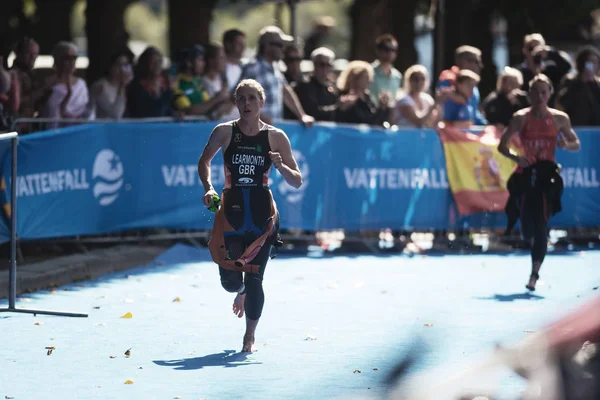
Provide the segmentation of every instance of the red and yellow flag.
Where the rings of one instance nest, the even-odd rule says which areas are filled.
[[[508,198],[508,193],[506,189],[506,183],[514,169],[515,163],[498,152],[497,147],[499,143],[501,133],[493,126],[489,126],[480,134],[475,134],[456,127],[446,125],[438,127],[438,133],[443,144],[446,161],[447,174],[449,183],[459,214],[464,215],[480,212],[503,212]]]

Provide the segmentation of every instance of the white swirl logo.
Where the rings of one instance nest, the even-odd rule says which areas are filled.
[[[299,188],[295,188],[291,186],[283,179],[281,181],[278,185],[278,189],[281,195],[285,197],[288,202],[294,204],[299,202],[303,199],[305,191],[308,185],[309,181],[309,167],[308,163],[306,159],[300,151],[293,150],[293,155],[298,165],[298,167],[302,175],[303,185]]]
[[[100,205],[107,206],[111,204],[118,198],[119,190],[123,184],[123,165],[118,155],[109,149],[103,149],[96,156],[93,167],[93,179],[95,183],[93,189],[94,197],[99,200]]]

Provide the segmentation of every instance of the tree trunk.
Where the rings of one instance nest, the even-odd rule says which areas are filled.
[[[469,45],[479,48],[482,52],[484,67],[481,73],[482,80],[479,86],[482,98],[495,87],[496,69],[493,59],[493,36],[490,28],[492,15],[496,7],[493,2],[479,2],[477,7],[473,6],[472,2],[457,0],[446,0],[442,15],[444,22],[442,37],[443,43],[438,43],[440,27],[436,25],[436,52],[439,46],[442,46],[443,62],[440,66],[436,60],[434,81],[441,71],[455,65],[455,49],[462,45]],[[453,21],[470,21],[467,23],[453,23]],[[436,12],[442,12],[439,8]]]
[[[352,28],[351,51],[351,59],[358,59],[372,62],[376,57],[375,40],[378,35],[389,33],[395,36],[399,45],[398,57],[395,64],[398,69],[403,71],[418,60],[415,45],[414,17],[419,0],[408,0],[401,2],[394,0],[355,0],[350,9],[350,13]]]
[[[478,87],[480,91],[482,101],[490,92],[495,90],[496,84],[496,79],[498,71],[493,59],[494,39],[491,29],[492,18],[496,9],[495,2],[480,2],[478,7],[473,10],[472,15],[471,34],[472,42],[468,43],[478,48],[482,51],[482,59],[484,67],[481,73],[481,81]]]
[[[23,13],[23,0],[4,0],[2,4],[2,12],[0,12],[0,56],[4,56],[4,66],[7,67],[7,58],[15,43],[27,32],[28,26],[28,22]]]
[[[88,52],[89,64],[86,74],[86,79],[89,85],[104,75],[107,68],[111,56],[117,51],[126,47],[128,42],[129,36],[125,29],[124,20],[124,13],[131,0],[87,0],[87,6],[85,11],[86,19],[86,32],[88,43]]]
[[[71,12],[76,0],[54,0],[52,1],[37,1],[36,20],[33,31],[34,33],[34,39],[40,44],[40,54],[51,54],[55,44],[60,41],[71,41],[72,37],[70,29],[71,21]]]
[[[209,29],[212,19],[214,10],[218,0],[206,0],[202,1],[194,0],[169,0],[169,40],[170,54],[172,55],[179,49],[191,46],[197,44],[207,44],[210,40],[210,34]]]

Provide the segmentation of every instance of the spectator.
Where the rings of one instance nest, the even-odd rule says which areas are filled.
[[[0,132],[14,130],[14,119],[19,107],[19,91],[17,75],[9,71],[5,70],[3,56],[0,56]]]
[[[173,92],[162,70],[163,60],[163,54],[156,48],[150,45],[140,56],[134,70],[134,78],[128,87],[127,98],[127,114],[134,118],[139,118],[162,117],[169,116],[171,112],[171,102],[173,98]]]
[[[498,76],[496,90],[487,96],[482,105],[485,116],[489,124],[497,125],[501,129],[507,126],[514,113],[515,112],[529,105],[527,93],[521,90],[523,83],[523,76],[519,70],[511,67],[505,67],[502,73]]]
[[[330,37],[332,31],[335,27],[335,18],[328,16],[322,16],[316,21],[312,30],[309,35],[305,40],[304,49],[306,58],[310,58],[309,57],[315,49],[328,45],[327,41]]]
[[[369,92],[369,87],[372,82],[374,74],[372,65],[363,61],[351,61],[340,75],[336,83],[342,94],[341,101],[345,106],[339,109],[336,118],[337,122],[377,125],[381,125],[389,119],[390,109],[388,105],[390,100],[385,92],[380,95],[378,108],[373,102]]]
[[[557,107],[566,112],[569,116],[573,125],[584,126],[600,126],[600,79],[598,77],[600,58],[600,53],[595,47],[587,46],[579,51],[575,59],[576,68],[576,72],[564,78],[557,97]]]
[[[124,115],[127,103],[127,98],[126,94],[127,86],[133,78],[133,72],[132,68],[133,58],[133,53],[127,48],[114,54],[110,59],[104,77],[95,82],[91,87],[91,101],[95,105],[96,117],[101,118],[121,119]]]
[[[227,30],[223,35],[223,46],[227,60],[225,70],[226,80],[230,91],[232,94],[241,79],[242,69],[242,64],[241,59],[246,47],[246,36],[242,31],[235,29]],[[233,108],[237,110],[237,106]]]
[[[468,128],[472,126],[478,112],[468,100],[473,97],[473,93],[480,80],[480,76],[470,70],[464,69],[458,72],[453,89],[453,93],[446,99],[443,108],[443,120],[448,124],[463,128]]]
[[[393,102],[398,95],[402,80],[402,74],[392,65],[397,58],[398,46],[397,40],[390,34],[383,34],[376,38],[376,48],[377,58],[372,64],[374,71],[374,77],[370,87],[372,102],[378,107],[378,103],[379,95],[385,92],[392,101],[389,105],[393,106]]]
[[[339,97],[338,91],[331,79],[332,72],[335,55],[333,51],[325,47],[321,47],[313,51],[311,55],[311,59],[313,63],[314,69],[312,76],[309,81],[299,83],[296,87],[295,90],[304,110],[318,121],[334,121],[338,107]]]
[[[570,58],[566,53],[559,51],[547,45],[542,35],[538,33],[533,33],[524,37],[524,45],[522,50],[524,57],[523,63],[517,67],[521,72],[523,76],[523,84],[521,89],[525,91],[529,91],[529,83],[534,76],[541,73],[549,77],[554,87],[559,87],[561,80],[568,74],[571,69],[572,65]],[[556,92],[552,94],[549,102],[549,106],[553,107],[556,95]]]
[[[206,63],[204,46],[196,45],[192,47],[178,51],[177,58],[179,72],[174,83],[175,98],[174,105],[177,110],[189,115],[208,115],[215,111],[220,104],[229,98],[229,93],[228,88],[224,87],[211,98],[210,94],[205,86],[202,75],[205,70]],[[217,50],[214,49],[215,55]]]
[[[93,105],[89,100],[89,95],[87,86],[84,80],[75,76],[76,68],[76,60],[78,56],[78,48],[72,43],[62,41],[55,45],[52,54],[54,61],[54,74],[47,79],[46,84],[47,89],[43,108],[40,115],[45,118],[62,119],[94,119],[94,110]],[[48,127],[58,127],[59,123],[50,123]]]
[[[25,118],[33,118],[40,105],[39,103],[43,95],[46,88],[42,88],[42,83],[34,73],[34,65],[39,53],[39,46],[35,40],[25,37],[17,43],[14,50],[16,56],[12,68],[13,73],[17,76],[19,90],[20,104],[18,112],[19,116]]]
[[[479,110],[480,98],[479,88],[475,87],[472,92],[472,96],[466,100],[456,96],[452,98],[453,102],[445,102],[445,100],[455,92],[454,87],[455,81],[460,71],[465,70],[471,71],[478,76],[483,66],[481,56],[481,51],[475,47],[469,46],[459,46],[455,52],[455,61],[456,65],[449,69],[444,71],[440,74],[436,88],[437,92],[435,97],[440,97],[435,101],[442,102],[446,107],[446,104],[452,105],[464,101],[467,103],[474,112],[473,121],[476,125],[486,125],[487,122]],[[441,114],[446,114],[445,108]]]
[[[0,115],[6,116],[10,115],[15,116],[18,112],[20,101],[20,94],[18,78],[17,74],[13,71],[7,71],[4,67],[3,56],[0,56],[0,108],[1,106]]]
[[[294,91],[286,81],[278,66],[278,62],[282,59],[284,44],[293,42],[293,37],[285,34],[277,26],[267,26],[260,31],[258,54],[255,59],[244,66],[242,74],[242,79],[253,79],[259,82],[265,90],[266,96],[266,100],[265,105],[262,110],[261,119],[270,125],[273,121],[280,120],[283,116],[283,108],[284,104],[289,107],[298,119],[308,126],[312,126],[314,119],[305,113]]]
[[[301,47],[294,43],[293,43],[286,46],[284,50],[284,62],[286,66],[286,71],[284,75],[288,84],[294,89],[295,89],[298,84],[304,81],[304,78],[300,66],[303,59],[303,53]],[[284,119],[291,120],[297,119],[295,115],[290,108],[284,105]]]
[[[288,83],[294,87],[296,83],[302,82],[303,78],[301,67],[301,62],[304,58],[302,48],[297,44],[293,43],[286,46],[284,50],[284,62],[286,66],[286,71],[284,75]]]
[[[396,124],[400,127],[415,126],[413,127],[433,126],[436,115],[435,101],[427,92],[430,84],[427,69],[422,65],[413,65],[407,69],[404,75],[404,96],[400,98],[397,104],[397,117]]]
[[[206,46],[205,57],[205,72],[202,80],[205,88],[211,98],[217,98],[213,101],[216,103],[213,109],[212,116],[215,119],[219,119],[232,113],[232,108],[236,108],[231,96],[229,90],[225,76],[226,64],[226,59],[224,50],[222,45],[214,43]],[[218,99],[223,99],[220,103]]]

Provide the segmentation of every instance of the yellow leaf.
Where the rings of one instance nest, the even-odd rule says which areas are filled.
[[[133,384],[134,383],[133,380],[127,380],[123,383],[128,384]]]
[[[35,322],[34,325],[39,326],[43,324],[40,322]]]
[[[179,297],[177,297],[172,301],[175,302],[180,302],[181,301]]]
[[[123,318],[128,319],[133,318],[133,314],[131,312],[127,312],[127,313],[120,317],[121,318]]]

